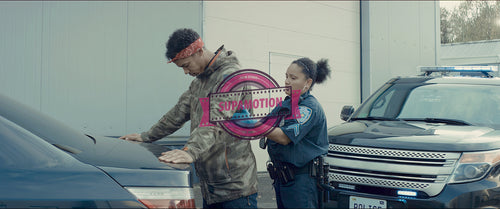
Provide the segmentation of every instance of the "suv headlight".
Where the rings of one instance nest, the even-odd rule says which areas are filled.
[[[488,173],[492,166],[497,164],[500,160],[500,150],[492,150],[494,151],[474,152],[464,152],[460,158],[459,162],[454,172],[450,179],[449,183],[461,183],[479,180],[485,176]]]

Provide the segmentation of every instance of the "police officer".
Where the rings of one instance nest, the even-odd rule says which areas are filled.
[[[325,59],[320,60],[316,63],[308,58],[300,58],[291,63],[286,72],[285,87],[291,87],[291,90],[302,90],[298,104],[301,117],[296,119],[287,119],[279,128],[275,128],[267,137],[268,152],[272,161],[268,163],[268,169],[272,179],[273,177],[277,204],[278,208],[318,208],[318,188],[316,183],[317,179],[310,174],[313,170],[313,160],[318,157],[327,153],[328,145],[326,116],[321,106],[317,100],[310,92],[315,83],[323,83],[330,74],[330,67]],[[281,108],[290,109],[291,103],[291,92],[285,91],[288,95],[283,102]],[[272,111],[280,111],[277,108]]]

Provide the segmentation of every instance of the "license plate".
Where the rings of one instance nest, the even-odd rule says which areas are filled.
[[[349,208],[354,209],[387,209],[386,200],[382,200],[367,198],[352,196],[350,196],[349,204]]]

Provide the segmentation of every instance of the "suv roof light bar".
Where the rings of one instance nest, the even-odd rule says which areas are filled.
[[[498,67],[496,66],[420,66],[420,71],[424,73],[425,76],[427,76],[434,72],[439,72],[444,73],[453,72],[468,73],[472,73],[477,72],[482,73],[486,76],[488,77],[492,77],[493,76],[488,73],[497,73],[498,71]]]

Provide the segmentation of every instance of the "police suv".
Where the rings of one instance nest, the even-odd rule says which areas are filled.
[[[329,129],[329,151],[325,160],[328,164],[328,183],[332,189],[325,207],[352,208],[498,208],[500,204],[500,82],[497,66],[450,67],[421,67],[422,75],[414,77],[399,77],[390,80],[373,94],[355,111],[352,106],[346,106],[342,109],[341,118],[346,122]]]

